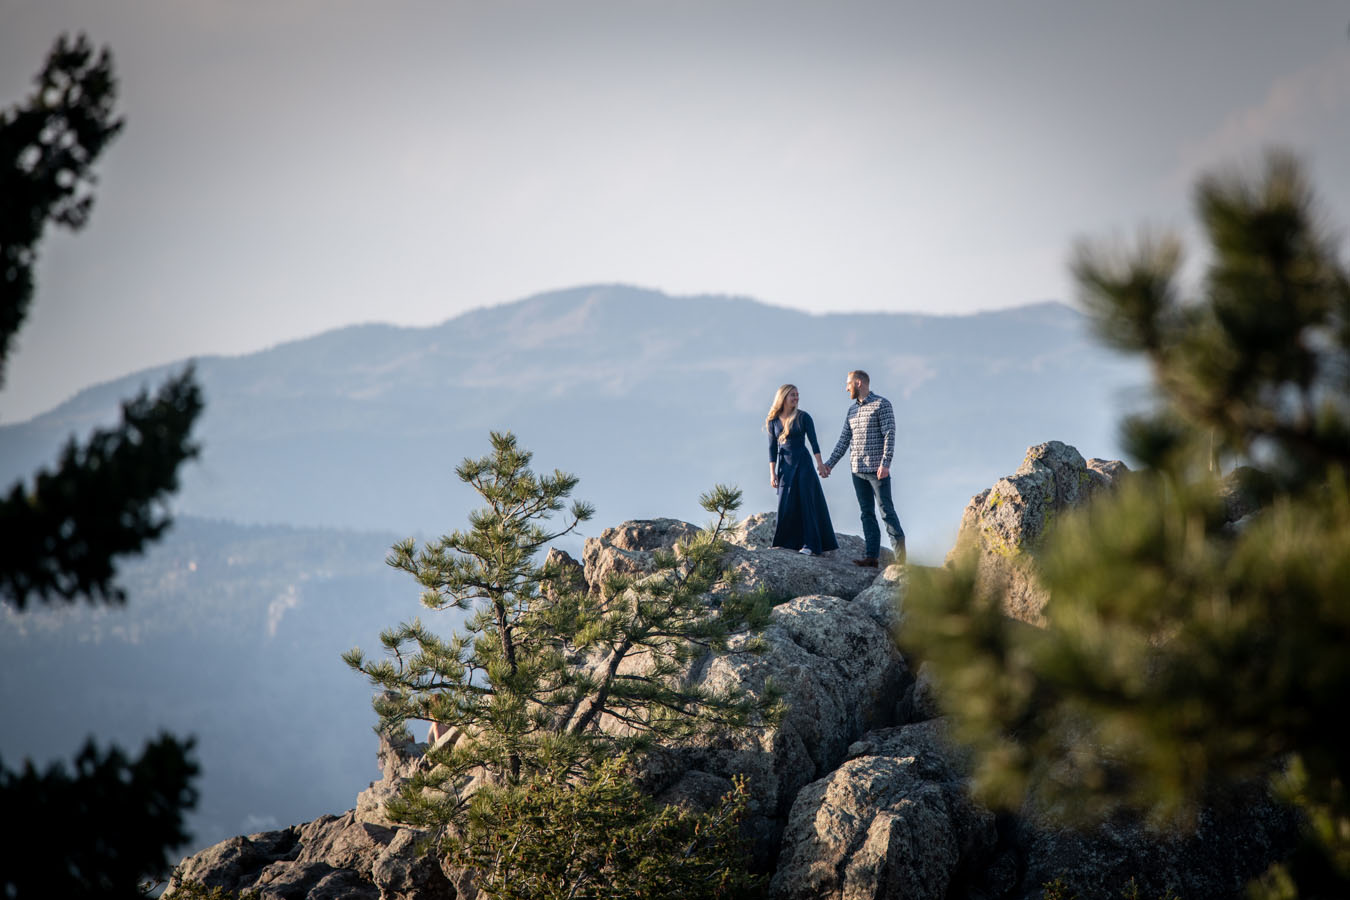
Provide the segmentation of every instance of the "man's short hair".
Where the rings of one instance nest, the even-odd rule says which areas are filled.
[[[867,372],[860,369],[850,371],[849,378],[851,379],[856,377],[865,383],[870,385],[870,378]]]

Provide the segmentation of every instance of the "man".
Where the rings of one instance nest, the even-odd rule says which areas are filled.
[[[870,391],[870,377],[863,370],[854,370],[848,374],[846,389],[855,403],[849,408],[839,440],[828,461],[821,464],[819,470],[820,477],[828,477],[833,467],[849,448],[853,483],[860,507],[865,544],[865,557],[853,561],[860,567],[877,567],[880,550],[880,530],[875,511],[876,503],[880,503],[883,520],[894,548],[896,563],[906,562],[905,536],[900,524],[891,494],[890,467],[894,453],[896,430],[892,405],[887,399]]]

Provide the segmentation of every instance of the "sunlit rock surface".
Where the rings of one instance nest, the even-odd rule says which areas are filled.
[[[1087,502],[1096,492],[1108,489],[1128,470],[1121,461],[1085,460],[1075,448],[1054,440],[1031,447],[1016,472],[973,497],[965,510],[956,545],[948,557],[949,561],[966,553],[976,553],[978,585],[984,590],[1001,592],[1005,614],[1032,624],[1043,624],[1042,611],[1048,596],[1036,577],[1035,559],[1044,535],[1060,513]]]
[[[778,602],[762,635],[763,653],[749,653],[747,635],[691,664],[685,678],[708,687],[757,697],[773,682],[788,708],[780,724],[651,753],[643,762],[642,781],[659,801],[703,810],[715,804],[739,774],[749,780],[751,801],[745,828],[755,867],[770,877],[770,893],[776,900],[918,898],[953,900],[1040,900],[1045,882],[1061,877],[1084,897],[1118,897],[1130,877],[1147,897],[1174,888],[1189,900],[1235,897],[1242,884],[1288,851],[1295,823],[1259,794],[1228,810],[1205,810],[1196,833],[1186,837],[1154,833],[1137,822],[1119,821],[1081,832],[1061,829],[1025,816],[995,815],[969,798],[964,755],[950,745],[927,666],[912,670],[893,638],[904,623],[908,570],[900,564],[865,570],[852,564],[862,539],[840,534],[840,551],[817,558],[770,547],[774,514],[751,515],[729,535],[727,561],[748,588],[765,587]],[[414,851],[422,832],[392,823],[383,805],[424,761],[426,743],[385,741],[379,747],[381,778],[359,794],[355,810],[283,830],[230,839],[182,861],[172,885],[191,879],[233,890],[257,888],[265,898],[366,898],[390,900],[473,897],[471,882]],[[1057,512],[1087,501],[1125,472],[1122,464],[1084,459],[1072,447],[1051,441],[1031,448],[1019,471],[971,500],[960,541],[979,553],[984,576],[1021,587],[1006,613],[1034,624],[1045,600],[1035,580],[1035,550]],[[559,551],[548,556],[584,588],[599,591],[611,573],[641,578],[654,570],[654,553],[695,534],[695,526],[672,518],[625,522],[586,542],[583,566]]]

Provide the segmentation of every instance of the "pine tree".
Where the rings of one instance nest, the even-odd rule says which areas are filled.
[[[32,488],[15,483],[0,505],[0,599],[21,613],[30,599],[123,603],[125,595],[113,582],[117,557],[140,551],[170,524],[165,502],[176,487],[179,467],[199,452],[189,433],[203,406],[191,369],[169,380],[153,399],[145,393],[124,405],[121,425],[97,431],[82,445],[71,439],[54,471],[39,472]],[[0,808],[14,827],[0,850],[0,895],[17,900],[36,897],[141,897],[140,879],[162,874],[169,866],[168,852],[188,841],[182,817],[196,803],[192,741],[161,735],[132,760],[116,747],[100,752],[91,739],[76,758],[73,775],[58,763],[41,773],[29,762],[17,773],[0,766]],[[36,81],[38,87],[27,101],[0,113],[0,374],[33,297],[36,248],[49,222],[78,230],[92,211],[93,163],[123,124],[112,116],[117,87],[108,50],[96,54],[83,36],[58,39]]]
[[[35,81],[37,87],[27,102],[0,112],[0,386],[4,377],[4,362],[12,347],[12,340],[26,317],[34,289],[33,269],[37,246],[49,222],[77,230],[86,223],[92,208],[93,163],[122,127],[122,120],[112,118],[117,89],[110,54],[106,48],[97,55],[82,34],[73,43],[64,35],[58,39]]]
[[[39,472],[31,489],[17,482],[0,503],[0,598],[21,611],[32,597],[45,602],[80,598],[118,604],[126,597],[113,583],[116,557],[141,551],[168,527],[167,498],[176,490],[178,468],[200,452],[189,433],[204,405],[190,368],[166,382],[153,398],[144,393],[123,405],[121,424],[96,431],[84,444],[69,440],[54,471]],[[124,125],[114,114],[116,82],[108,49],[96,52],[85,37],[60,37],[49,54],[27,101],[0,112],[0,385],[14,337],[26,317],[33,293],[37,246],[50,223],[78,231],[87,222],[93,206],[94,162]]]
[[[699,814],[676,806],[658,806],[627,773],[625,757],[601,761],[594,769],[571,781],[551,773],[535,775],[518,784],[486,787],[476,792],[467,813],[463,836],[447,840],[447,859],[452,866],[477,872],[476,888],[497,900],[618,900],[639,897],[655,900],[740,900],[762,894],[763,878],[750,874],[745,864],[746,853],[738,827],[749,802],[746,782],[738,778],[732,791],[710,810]]]
[[[184,462],[197,456],[200,448],[190,438],[192,426],[204,405],[191,367],[162,384],[153,398],[144,391],[123,405],[120,425],[96,430],[82,442],[69,439],[55,468],[38,472],[30,486],[18,481],[0,501],[0,524],[7,538],[0,545],[0,599],[23,611],[32,597],[44,602],[85,600],[115,605],[125,603],[125,592],[114,583],[117,558],[139,552],[162,535],[172,522],[166,503],[178,487],[178,471]]]
[[[188,842],[182,815],[195,804],[196,792],[190,785],[200,770],[191,758],[192,742],[160,734],[133,760],[115,746],[100,751],[91,739],[75,758],[73,774],[57,762],[41,773],[28,761],[19,773],[0,768],[0,804],[13,823],[0,851],[0,889],[7,898],[138,898],[144,896],[141,886],[145,879],[162,877],[173,864],[167,852]]]
[[[1266,896],[1341,897],[1350,895],[1350,804],[1344,791],[1350,756],[1342,705],[1350,684],[1350,298],[1350,280],[1297,161],[1274,152],[1258,178],[1223,173],[1200,180],[1195,200],[1211,253],[1198,296],[1182,299],[1179,241],[1151,236],[1123,256],[1085,245],[1078,250],[1075,273],[1099,333],[1110,345],[1148,358],[1156,386],[1156,407],[1124,424],[1128,450],[1143,466],[1115,492],[1057,523],[1040,561],[1049,596],[1043,630],[1012,622],[999,615],[998,597],[977,590],[969,561],[914,579],[904,645],[932,662],[959,735],[977,748],[976,786],[986,800],[1014,808],[1029,796],[1047,810],[1070,818],[1100,816],[1122,808],[1144,809],[1156,823],[1184,827],[1202,805],[1254,783],[1268,783],[1305,816],[1305,846],[1255,887]],[[1260,511],[1234,522],[1234,496],[1260,504]]]
[[[388,562],[418,578],[426,608],[469,611],[464,631],[444,639],[417,619],[381,635],[390,657],[370,662],[356,649],[343,658],[381,690],[375,704],[384,734],[400,735],[409,719],[435,722],[453,735],[428,751],[427,764],[388,806],[393,818],[425,826],[462,828],[470,797],[486,785],[512,789],[544,779],[553,784],[586,783],[602,761],[619,754],[775,719],[780,710],[777,695],[755,700],[707,691],[680,678],[686,663],[701,654],[726,647],[729,636],[766,624],[771,604],[764,594],[739,592],[719,564],[740,492],[720,486],[701,500],[714,519],[710,527],[672,552],[656,554],[657,572],[639,580],[612,578],[602,592],[586,592],[559,563],[539,559],[546,546],[592,516],[591,507],[574,502],[566,525],[551,531],[543,524],[562,507],[578,480],[568,474],[536,475],[513,434],[492,433],[492,455],[464,461],[456,471],[487,504],[471,515],[469,531],[454,531],[418,550],[413,540],[396,545]]]

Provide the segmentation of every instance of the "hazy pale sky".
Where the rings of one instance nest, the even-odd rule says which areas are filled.
[[[1264,147],[1282,144],[1304,155],[1333,222],[1350,228],[1350,4],[1342,0],[1202,0],[917,2],[628,0],[623,2],[391,0],[0,0],[0,105],[20,100],[57,34],[81,29],[114,52],[127,128],[103,157],[94,219],[79,235],[51,231],[42,248],[36,301],[0,395],[0,423],[28,419],[94,382],[191,355],[246,352],[356,321],[432,325],[467,309],[588,282],[625,282],[675,293],[729,293],[814,311],[880,310],[958,313],[1071,297],[1065,262],[1075,237],[1129,235],[1142,225],[1189,228],[1189,187],[1196,173],[1222,163],[1254,165]]]

